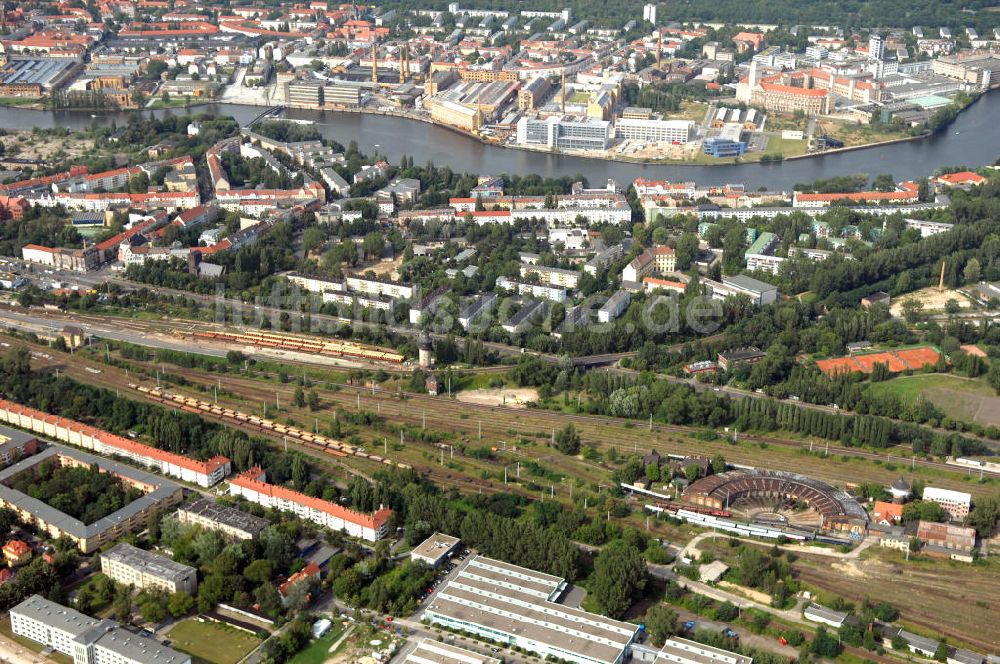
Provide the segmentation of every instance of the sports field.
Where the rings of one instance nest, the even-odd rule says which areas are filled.
[[[826,374],[831,376],[842,373],[858,372],[869,374],[873,372],[875,364],[887,364],[890,372],[897,373],[909,370],[918,370],[927,365],[934,365],[938,362],[940,354],[936,349],[924,346],[919,347],[831,358],[816,361],[817,367]]]
[[[1000,399],[991,388],[981,380],[969,379],[948,374],[922,374],[910,376],[900,376],[887,381],[872,384],[870,388],[874,394],[895,394],[905,402],[909,403],[921,397],[925,398],[954,418],[966,421],[974,421],[983,424],[1000,424]]]
[[[191,655],[198,661],[214,664],[234,664],[260,644],[260,640],[255,636],[228,626],[210,622],[201,622],[193,618],[179,623],[169,631],[168,637],[172,642],[172,647]]]

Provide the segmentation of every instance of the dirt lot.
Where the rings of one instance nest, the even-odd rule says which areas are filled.
[[[796,573],[808,585],[837,594],[856,602],[868,597],[889,602],[901,611],[900,623],[930,634],[940,634],[954,644],[966,644],[981,652],[994,652],[1000,645],[1000,634],[996,629],[1000,591],[1000,564],[992,559],[973,565],[959,562],[924,559],[906,561],[901,552],[872,548],[859,560],[830,564],[828,560],[802,555],[794,566]]]
[[[92,151],[94,147],[93,141],[76,135],[64,137],[34,135],[30,130],[14,130],[9,132],[2,139],[6,149],[7,156],[15,156],[23,158],[40,160],[57,159],[71,157],[80,157]]]
[[[490,406],[526,407],[529,402],[538,402],[538,391],[533,388],[501,388],[499,389],[483,389],[460,392],[456,395],[456,399],[461,402]]]
[[[400,253],[394,260],[381,260],[374,263],[365,265],[355,272],[360,275],[369,270],[373,271],[378,277],[397,281],[399,277],[398,270],[404,261],[404,256]]]
[[[957,301],[960,307],[964,309],[971,308],[972,304],[970,300],[959,291],[952,289],[947,289],[940,291],[935,287],[929,287],[902,296],[893,300],[890,307],[891,314],[895,316],[902,316],[902,304],[907,300],[914,299],[922,303],[924,313],[943,312],[947,301],[953,299]]]

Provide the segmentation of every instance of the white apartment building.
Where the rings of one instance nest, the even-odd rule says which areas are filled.
[[[403,284],[386,280],[372,279],[356,276],[347,276],[345,282],[347,289],[354,292],[363,293],[369,295],[388,297],[395,299],[411,299],[413,296],[413,286]]]
[[[597,312],[598,321],[602,323],[607,323],[619,317],[629,306],[631,299],[631,294],[625,290],[617,290]]]
[[[561,287],[542,284],[536,284],[515,280],[504,276],[497,279],[496,283],[496,287],[500,289],[521,295],[527,295],[532,297],[545,299],[556,302],[562,303],[566,301],[568,296],[566,289]]]
[[[13,633],[44,645],[73,659],[74,664],[191,664],[191,657],[162,645],[154,639],[145,637],[122,629],[118,623],[110,620],[97,620],[75,610],[48,600],[38,595],[33,595],[10,610],[11,626]]]
[[[101,571],[110,578],[125,585],[131,585],[138,589],[156,589],[172,593],[181,591],[194,594],[197,588],[197,569],[178,563],[166,557],[138,548],[126,543],[119,543],[101,555]]]
[[[335,531],[342,531],[351,536],[373,542],[384,538],[388,531],[388,522],[392,515],[392,510],[383,507],[371,514],[365,514],[353,511],[335,503],[312,497],[282,486],[267,483],[264,471],[258,467],[254,467],[229,481],[229,495],[240,496],[251,502],[270,508],[293,513],[301,518],[306,519]]]
[[[537,275],[542,282],[557,286],[573,289],[578,289],[581,273],[576,271],[533,264],[535,265],[522,264],[519,269],[520,277],[527,277],[533,275]]]

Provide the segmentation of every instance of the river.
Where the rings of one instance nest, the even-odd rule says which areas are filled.
[[[980,166],[991,164],[1000,154],[1000,94],[986,94],[962,114],[947,130],[929,138],[770,164],[745,163],[714,166],[646,165],[524,151],[483,144],[469,137],[432,124],[396,117],[327,111],[289,109],[288,117],[313,120],[323,135],[346,145],[353,138],[366,153],[376,149],[396,163],[401,155],[411,155],[419,165],[432,160],[437,166],[447,166],[455,171],[484,174],[535,174],[554,177],[581,174],[596,186],[610,177],[623,184],[641,176],[648,179],[693,180],[701,184],[743,183],[752,189],[790,190],[794,184],[842,175],[891,173],[897,180],[926,177],[942,166]],[[127,113],[104,113],[95,118],[89,113],[4,108],[0,110],[0,126],[11,130],[61,126],[82,130],[94,123],[126,122]],[[194,108],[191,112],[231,115],[243,123],[261,113],[261,107],[213,104]],[[145,112],[158,114],[185,113],[184,109]]]

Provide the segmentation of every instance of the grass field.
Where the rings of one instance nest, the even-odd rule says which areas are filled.
[[[873,394],[894,394],[907,403],[911,403],[922,397],[936,405],[952,418],[970,422],[975,421],[985,424],[996,424],[1000,419],[1000,399],[991,388],[981,380],[968,379],[953,375],[932,373],[898,377],[884,382],[873,383],[870,388]]]
[[[199,661],[215,664],[234,664],[260,644],[260,640],[254,636],[225,625],[207,622],[203,623],[195,619],[188,619],[177,624],[168,634],[174,648],[190,654]]]
[[[330,655],[328,651],[332,645],[343,633],[344,629],[339,623],[335,623],[329,632],[321,638],[314,641],[305,649],[289,660],[289,664],[322,664],[328,659]]]

